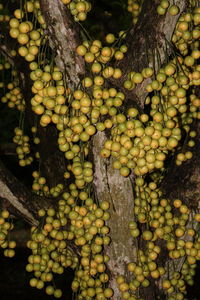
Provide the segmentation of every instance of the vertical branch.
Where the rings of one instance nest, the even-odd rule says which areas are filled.
[[[85,71],[84,66],[84,62],[83,58],[79,56],[76,52],[77,46],[81,43],[79,35],[79,29],[78,25],[74,21],[70,13],[64,4],[59,0],[40,0],[41,7],[42,13],[45,19],[47,26],[47,31],[51,48],[55,51],[56,55],[56,62],[61,70],[65,73],[67,83],[69,88],[73,88],[76,87]]]

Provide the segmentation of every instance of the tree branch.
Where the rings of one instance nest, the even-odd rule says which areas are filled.
[[[153,67],[155,58],[155,71],[157,72],[166,59],[171,53],[172,49],[168,49],[167,54],[166,51],[167,41],[170,41],[178,19],[180,15],[184,10],[186,8],[187,0],[175,0],[174,3],[178,6],[180,10],[178,15],[172,17],[168,12],[163,16],[159,16],[156,9],[158,4],[160,3],[160,0],[152,1],[148,0],[143,2],[142,10],[137,23],[131,29],[128,33],[125,41],[127,45],[128,49],[124,59],[117,64],[117,67],[121,68],[123,74],[124,74],[120,80],[115,80],[116,86],[123,87],[123,83],[127,78],[128,73],[132,71],[140,72],[144,68]],[[146,89],[146,85],[151,82],[151,79],[147,78],[142,83],[137,85],[133,90],[129,91],[123,88],[123,91],[126,95],[129,101],[137,103],[143,109],[145,100],[147,94]]]
[[[78,25],[74,22],[71,15],[69,11],[60,0],[50,0],[52,1],[44,0],[40,0],[41,8],[43,14],[46,22],[50,45],[57,55],[56,62],[59,67],[65,74],[67,83],[69,88],[73,89],[79,82],[85,71],[83,58],[79,56],[76,52],[76,48],[81,42],[79,36],[79,29]]]
[[[14,208],[16,210],[17,214],[22,216],[27,222],[33,225],[38,225],[38,217],[37,213],[40,208],[48,208],[52,203],[52,199],[43,197],[37,195],[33,193],[20,181],[7,169],[0,160],[0,197],[11,204]]]

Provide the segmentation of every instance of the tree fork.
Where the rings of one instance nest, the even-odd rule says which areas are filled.
[[[163,16],[159,16],[156,9],[158,4],[160,3],[160,0],[152,1],[148,0],[143,2],[141,13],[136,24],[132,26],[130,30],[127,33],[125,40],[128,50],[123,60],[116,63],[115,66],[121,69],[123,74],[121,78],[116,80],[110,80],[110,82],[124,92],[127,98],[126,105],[129,106],[135,104],[142,109],[144,108],[145,99],[148,93],[146,90],[146,85],[151,82],[151,78],[144,79],[142,83],[137,85],[133,90],[128,90],[123,87],[123,83],[127,78],[128,73],[132,71],[141,72],[143,68],[152,67],[150,68],[155,68],[155,73],[157,73],[159,69],[166,59],[172,52],[172,47],[170,50],[168,43],[171,39],[173,33],[178,19],[185,9],[187,4],[187,0],[175,0],[174,4],[178,5],[179,9],[179,14],[172,16],[168,12]]]

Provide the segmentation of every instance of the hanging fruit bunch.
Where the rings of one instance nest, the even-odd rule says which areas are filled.
[[[16,246],[16,242],[12,240],[10,240],[10,233],[13,228],[13,226],[9,211],[4,209],[0,211],[0,248],[4,249],[4,251],[3,252],[6,257],[13,257],[15,254],[15,250],[14,250]]]

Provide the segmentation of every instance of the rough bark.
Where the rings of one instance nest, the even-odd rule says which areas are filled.
[[[67,84],[69,88],[75,88],[79,82],[85,71],[83,58],[79,56],[76,52],[76,47],[80,44],[79,29],[77,25],[73,20],[71,15],[69,11],[60,0],[54,0],[50,1],[46,0],[40,0],[41,6],[42,11],[47,25],[47,31],[49,35],[49,40],[51,48],[55,51],[56,55],[56,59],[55,60],[60,69],[64,72],[66,79]]]
[[[112,164],[112,160],[106,160],[99,155],[100,152],[106,139],[106,135],[102,132],[98,132],[93,139],[93,150],[95,170],[94,179],[94,184],[97,196],[99,202],[106,200],[110,202],[110,210],[109,210],[111,217],[107,223],[110,229],[111,244],[105,248],[105,252],[110,258],[108,265],[110,276],[110,285],[115,292],[113,299],[120,300],[121,298],[116,282],[116,277],[119,275],[127,275],[127,266],[126,264],[134,260],[136,256],[136,245],[133,245],[134,241],[130,234],[129,227],[129,223],[133,218],[133,210],[134,206],[133,195],[133,180],[132,176],[125,178],[119,175],[118,171],[113,169]]]

